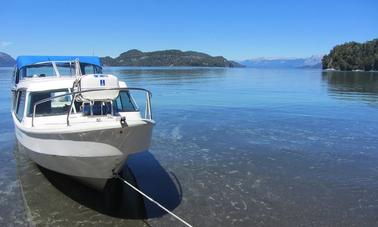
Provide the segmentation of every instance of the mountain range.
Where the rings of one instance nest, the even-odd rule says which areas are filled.
[[[256,58],[248,60],[238,61],[232,61],[220,56],[211,56],[204,53],[192,51],[167,50],[148,52],[143,52],[139,50],[133,49],[120,54],[118,57],[113,58],[108,56],[106,57],[101,57],[102,63],[106,66],[188,66],[211,67],[242,67],[265,68],[322,68],[321,60],[322,56],[317,56],[315,55],[308,58]],[[8,54],[0,52],[0,67],[13,67],[16,61]]]
[[[241,64],[247,66],[245,67],[260,68],[317,68],[321,69],[321,62],[322,56],[313,55],[313,56],[306,58],[256,58],[248,60],[238,61]]]

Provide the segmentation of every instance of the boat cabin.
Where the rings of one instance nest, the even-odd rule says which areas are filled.
[[[12,81],[13,112],[19,123],[24,121],[32,127],[34,126],[34,118],[58,116],[67,117],[67,125],[69,125],[69,119],[70,115],[92,117],[107,116],[122,116],[122,113],[131,112],[140,112],[137,105],[125,83],[119,80],[115,76],[107,74],[103,74],[99,57],[85,56],[21,56],[17,58]],[[148,96],[149,100],[150,94],[147,90]],[[135,89],[139,90],[147,91],[143,89]]]
[[[83,56],[19,56],[16,61],[16,64],[13,76],[13,82],[16,86],[21,80],[31,78],[55,77],[66,76],[72,77],[77,75],[75,61],[79,61],[80,71],[82,75],[91,74],[102,74],[102,69],[99,57]]]

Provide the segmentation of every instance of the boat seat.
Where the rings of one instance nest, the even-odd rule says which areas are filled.
[[[106,102],[103,106],[102,102],[98,101],[95,101],[93,107],[93,115],[100,115],[104,115],[111,114],[111,104],[110,102]],[[87,116],[91,115],[90,110],[90,104],[88,103],[84,103],[83,112],[84,115]],[[102,114],[101,113],[101,108],[102,110]]]

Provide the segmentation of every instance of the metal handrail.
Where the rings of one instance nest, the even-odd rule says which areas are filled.
[[[79,94],[90,92],[103,91],[111,90],[126,91],[136,90],[139,91],[145,91],[146,93],[146,103],[145,118],[149,120],[153,120],[152,119],[151,100],[152,94],[149,90],[141,88],[134,88],[130,87],[132,88],[115,88],[97,89],[93,89],[81,91],[77,91],[51,97],[39,100],[33,105],[32,126],[33,128],[34,126],[34,121],[36,109],[36,106],[42,103],[44,103],[52,100],[58,98],[68,96],[73,96],[71,102],[69,110],[67,112],[67,126],[69,126],[69,119],[76,96]]]

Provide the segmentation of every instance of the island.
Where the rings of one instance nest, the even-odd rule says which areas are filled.
[[[352,42],[348,42],[341,45],[338,45],[333,48],[328,55],[324,55],[322,59],[322,68],[330,70],[353,71],[378,71],[378,38],[364,43]]]
[[[234,61],[228,60],[222,56],[211,56],[207,54],[199,52],[192,51],[170,50],[165,50],[149,52],[143,52],[136,49],[132,49],[121,54],[117,57],[113,58],[108,56],[100,58],[104,66],[169,66],[181,66],[204,67],[244,67],[243,65]]]

